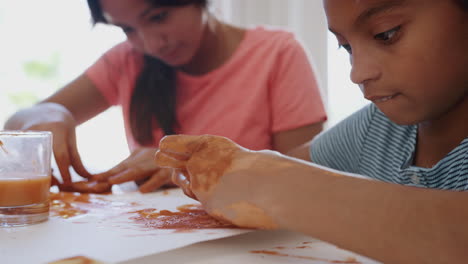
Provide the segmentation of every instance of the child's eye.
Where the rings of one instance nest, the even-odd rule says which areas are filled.
[[[339,48],[343,48],[350,54],[352,54],[352,50],[351,45],[347,44],[339,44]]]
[[[401,28],[401,26],[398,26],[389,30],[375,35],[374,38],[374,39],[382,41],[386,44],[388,44],[392,43],[397,35],[399,32]]]
[[[161,12],[155,15],[150,17],[149,20],[153,22],[160,23],[164,21],[167,17],[169,13],[168,11],[164,11],[162,12]]]
[[[133,32],[133,28],[129,27],[121,27],[122,30],[125,34],[129,34]]]

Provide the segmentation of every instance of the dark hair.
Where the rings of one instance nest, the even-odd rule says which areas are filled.
[[[142,145],[150,145],[154,144],[154,140],[152,131],[157,126],[161,128],[165,135],[175,134],[175,129],[178,125],[176,114],[176,69],[156,58],[144,54],[143,67],[136,81],[135,86],[130,105],[130,125],[132,133],[136,141]],[[150,4],[158,7],[167,6],[180,6],[194,4],[204,7],[207,7],[207,0],[147,0]],[[91,14],[93,23],[108,23],[103,14],[99,0],[87,0]]]
[[[460,7],[466,11],[468,11],[468,0],[456,0],[456,2]]]

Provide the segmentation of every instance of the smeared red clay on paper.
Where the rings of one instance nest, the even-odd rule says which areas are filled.
[[[0,148],[4,153],[9,154],[9,153],[4,146],[4,144],[0,139]]]
[[[83,256],[75,256],[77,257],[73,257],[55,261],[53,262],[48,263],[50,264],[103,264],[103,263]]]
[[[50,215],[53,217],[57,217],[66,219],[89,213],[92,211],[94,215],[102,216],[113,215],[115,214],[115,209],[120,209],[130,208],[139,204],[136,203],[125,203],[109,201],[102,197],[92,194],[87,194],[66,192],[50,193]]]
[[[233,225],[219,221],[206,213],[200,205],[188,204],[177,207],[175,211],[161,210],[150,208],[134,211],[130,210],[139,204],[135,203],[126,203],[110,201],[100,195],[63,192],[51,193],[50,200],[50,216],[65,219],[73,218],[82,215],[91,214],[100,218],[109,219],[117,214],[124,215],[129,215],[128,219],[132,222],[147,229],[176,229],[176,232],[190,232],[190,230],[201,229],[230,228],[236,228]],[[86,223],[81,220],[76,223]]]
[[[306,246],[299,246],[295,248],[298,249],[303,249],[310,248],[312,247]]]
[[[354,257],[350,257],[344,260],[332,260],[319,258],[308,256],[303,256],[287,254],[276,251],[268,250],[255,250],[249,252],[255,254],[270,255],[274,256],[287,257],[294,258],[311,260],[327,262],[328,263],[332,263],[353,264],[361,264],[361,262],[357,261]]]
[[[167,210],[159,210],[152,208],[134,211],[138,216],[132,218],[135,222],[144,226],[147,228],[158,229],[197,229],[220,228],[231,228],[235,227],[230,224],[222,222],[210,216],[198,205],[187,204],[189,205],[184,205],[177,208],[178,211],[174,212]]]

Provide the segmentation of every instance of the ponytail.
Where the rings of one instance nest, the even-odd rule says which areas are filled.
[[[176,112],[176,70],[172,67],[166,64],[160,60],[149,56],[144,56],[144,65],[140,74],[136,82],[136,86],[131,99],[130,108],[130,124],[132,133],[136,141],[141,145],[150,145],[154,144],[153,139],[153,131],[155,127],[161,128],[165,135],[170,135],[175,133],[174,129],[177,125]]]

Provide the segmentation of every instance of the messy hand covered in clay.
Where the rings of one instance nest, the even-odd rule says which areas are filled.
[[[105,193],[110,192],[113,184],[118,184],[130,181],[135,181],[139,186],[140,192],[144,193],[153,191],[163,186],[172,186],[171,177],[172,169],[161,168],[156,165],[153,160],[154,154],[157,150],[154,148],[140,148],[131,153],[129,157],[114,167],[102,173],[96,174],[82,181],[76,181],[60,183],[55,177],[53,177],[52,186],[56,185],[62,191],[69,192],[92,193]]]
[[[23,112],[22,115],[37,115],[37,117],[30,119],[26,122],[18,124],[10,124],[16,130],[25,130],[48,131],[52,132],[53,136],[53,153],[62,179],[65,185],[69,185],[71,182],[71,178],[70,167],[82,177],[85,178],[89,178],[92,176],[83,165],[78,151],[75,131],[77,124],[72,114],[64,107],[58,104],[52,103],[42,103]]]
[[[58,187],[60,191],[69,192],[92,193],[106,193],[111,192],[111,187],[113,186],[109,183],[105,182],[99,182],[94,180],[86,179],[82,181],[73,182],[69,183],[60,183],[54,175],[52,173],[52,179],[51,186],[56,186]]]
[[[154,148],[143,147],[133,151],[130,156],[108,171],[95,175],[90,179],[101,183],[118,184],[130,181],[135,181],[139,186],[140,192],[145,193],[153,191],[163,186],[171,185],[171,174],[172,170],[158,167],[153,160],[154,154],[157,150]]]
[[[219,219],[227,221],[242,227],[268,229],[274,229],[278,226],[260,205],[256,204],[258,200],[257,187],[250,179],[266,176],[271,170],[264,170],[279,155],[272,151],[251,151],[241,147],[230,140],[219,136],[187,136],[181,135],[179,136],[167,136],[160,141],[160,149],[156,154],[156,162],[159,166],[177,169],[173,175],[173,182],[181,186],[186,194],[200,201],[208,213]],[[256,177],[250,177],[254,173]]]

